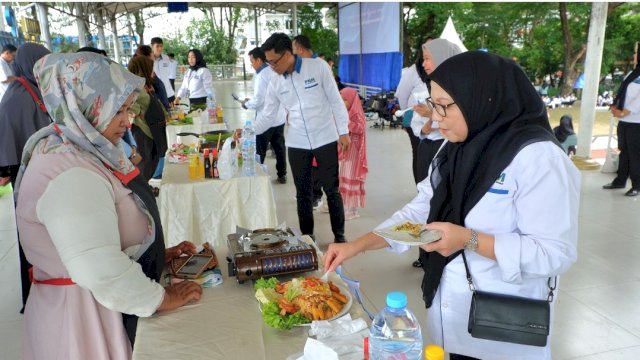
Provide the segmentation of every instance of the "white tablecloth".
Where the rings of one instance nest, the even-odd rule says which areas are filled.
[[[259,169],[256,176],[247,177],[239,176],[226,180],[212,179],[188,180],[188,164],[173,164],[165,163],[159,199],[159,207],[166,245],[173,246],[184,240],[189,240],[198,245],[208,242],[214,245],[226,245],[226,235],[236,232],[236,226],[252,229],[278,226],[277,215],[270,177]]]
[[[173,144],[182,144],[180,143],[189,144],[197,142],[197,138],[192,136],[185,136],[179,137],[175,134],[183,132],[187,132],[199,134],[209,131],[227,130],[226,124],[222,123],[211,124],[207,123],[201,123],[198,119],[194,119],[194,124],[188,125],[167,125],[166,130],[167,139],[167,143],[169,147]]]
[[[139,319],[133,358],[137,360],[190,359],[225,360],[265,359],[282,360],[293,354],[302,352],[308,336],[309,327],[304,326],[285,331],[274,329],[264,324],[254,296],[253,282],[238,284],[234,278],[227,277],[227,271],[224,261],[226,254],[226,246],[216,248],[217,258],[221,260],[224,279],[223,284],[213,288],[204,289],[202,297],[198,303],[165,314]],[[364,318],[369,324],[369,319],[359,303],[354,299],[350,312],[353,319]],[[342,281],[332,272],[330,280],[343,285]],[[365,300],[365,305],[370,310],[375,310],[372,304]]]

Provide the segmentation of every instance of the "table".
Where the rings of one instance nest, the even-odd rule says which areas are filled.
[[[226,277],[226,266],[222,266],[224,280],[223,284],[213,288],[204,289],[203,296],[198,303],[161,315],[139,319],[133,359],[140,360],[184,359],[265,360],[284,360],[290,355],[302,352],[308,336],[308,327],[299,327],[286,331],[271,328],[263,323],[254,294],[252,282],[238,284],[234,278]],[[355,299],[350,312],[353,318],[363,318],[370,323],[362,307]],[[227,252],[226,247],[216,247],[217,259],[224,259]],[[365,306],[370,310],[375,310],[373,306],[365,300]],[[330,277],[331,281],[341,283],[340,278]]]
[[[179,137],[175,134],[183,132],[187,132],[199,134],[210,131],[228,130],[226,123],[215,123],[217,124],[202,123],[200,118],[194,119],[194,124],[176,125],[167,125],[166,128],[167,143],[170,148],[172,144],[179,144],[183,143],[188,144],[197,142],[197,138],[190,136]]]
[[[236,232],[236,226],[252,229],[278,226],[277,215],[270,177],[258,166],[255,177],[237,176],[227,180],[213,179],[189,180],[188,175],[188,164],[171,164],[167,162],[164,168],[160,193],[158,200],[161,220],[163,227],[166,246],[173,246],[187,239],[198,245],[208,242],[215,246],[226,244],[227,235]]]

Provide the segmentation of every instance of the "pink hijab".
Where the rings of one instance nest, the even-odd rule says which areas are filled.
[[[368,171],[367,157],[366,152],[366,120],[362,104],[356,90],[350,87],[346,87],[340,91],[342,97],[348,102],[349,126],[349,132],[352,139],[352,146],[356,145],[359,148],[348,151],[350,152],[357,151],[357,168],[356,175],[358,179],[364,179]],[[355,141],[354,137],[360,137],[362,141]]]

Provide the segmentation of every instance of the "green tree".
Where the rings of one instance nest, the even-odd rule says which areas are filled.
[[[314,51],[319,54],[324,54],[328,57],[337,61],[336,56],[338,52],[338,37],[336,29],[323,26],[323,20],[321,10],[323,4],[313,4],[313,5],[298,6],[298,30],[300,34],[307,36],[310,40]],[[332,13],[330,10],[329,16],[335,16],[335,9]]]
[[[189,49],[194,48],[198,49],[203,53],[205,60],[208,64],[231,64],[235,63],[237,55],[232,42],[225,33],[217,28],[213,28],[209,19],[193,19],[187,27],[183,34],[179,33],[174,37],[167,37],[164,44],[167,52],[174,52],[180,63],[186,64],[187,53]]]

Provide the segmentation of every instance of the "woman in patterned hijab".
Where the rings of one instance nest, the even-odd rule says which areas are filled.
[[[149,186],[126,156],[120,142],[129,122],[129,110],[145,80],[128,72],[118,64],[98,54],[85,52],[73,54],[50,54],[35,63],[34,72],[47,109],[54,123],[36,132],[26,143],[16,189],[17,204],[16,213],[20,240],[27,258],[32,265],[32,287],[25,309],[23,359],[55,358],[102,359],[131,357],[136,331],[138,316],[149,316],[158,311],[174,309],[200,297],[201,287],[190,281],[164,288],[158,282],[166,261],[185,253],[193,253],[196,247],[188,241],[166,250],[156,203]]]

